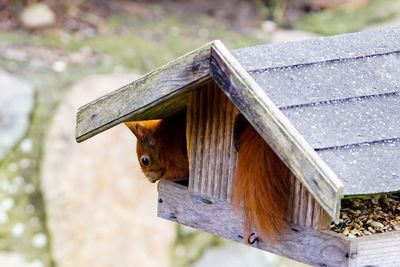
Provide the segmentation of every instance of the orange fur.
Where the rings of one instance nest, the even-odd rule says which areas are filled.
[[[255,129],[248,124],[240,135],[237,167],[233,187],[233,204],[237,209],[242,205],[246,230],[249,234],[252,229],[257,230],[265,237],[272,241],[275,240],[276,235],[283,234],[285,227],[286,214],[289,201],[289,172],[287,168],[265,142]],[[139,160],[142,155],[150,155],[154,164],[149,167],[142,166],[142,170],[151,182],[163,179],[172,179],[188,177],[188,164],[185,133],[186,129],[186,118],[184,113],[162,120],[125,123],[138,138],[137,153]]]
[[[134,122],[125,122],[126,126],[137,136],[137,155],[143,172],[151,183],[153,183],[161,179],[170,180],[174,179],[187,178],[189,173],[189,168],[186,145],[186,117],[185,113],[179,113],[164,120],[157,120]],[[151,161],[150,166],[145,166],[140,162],[140,158],[145,154]]]
[[[264,236],[274,242],[276,235],[284,233],[286,222],[286,214],[289,203],[289,172],[287,168],[257,132],[254,128],[248,125],[240,136],[238,157],[237,162],[237,168],[233,186],[233,204],[237,209],[241,204],[243,207],[243,213],[246,230],[248,233],[252,230],[258,230]]]

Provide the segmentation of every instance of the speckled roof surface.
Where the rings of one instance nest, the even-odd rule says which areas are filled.
[[[357,195],[399,191],[400,187],[400,27],[398,27],[296,42],[258,46],[231,51],[236,58],[317,152],[338,176],[344,185],[344,195]]]

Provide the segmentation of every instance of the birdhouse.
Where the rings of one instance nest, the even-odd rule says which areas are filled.
[[[230,51],[219,41],[214,41],[175,60],[147,74],[133,82],[80,108],[77,114],[76,139],[80,142],[123,122],[165,118],[179,112],[186,112],[189,175],[187,184],[161,180],[159,186],[158,213],[160,217],[199,229],[267,251],[316,266],[400,266],[400,231],[394,231],[351,238],[329,230],[331,222],[339,222],[342,199],[383,194],[400,191],[400,27],[307,40],[298,42],[262,45]],[[232,182],[237,161],[236,130],[240,121],[245,119],[252,125],[291,172],[291,203],[288,216],[288,230],[274,242],[263,239],[255,232],[248,235],[244,232],[243,220],[231,206]]]

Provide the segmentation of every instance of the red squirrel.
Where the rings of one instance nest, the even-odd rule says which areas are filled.
[[[276,236],[284,233],[290,196],[289,187],[289,170],[250,124],[247,121],[238,135],[238,152],[236,172],[234,177],[232,203],[237,210],[242,206],[246,233],[252,230],[258,230],[262,236],[274,243]],[[183,112],[165,119],[125,123],[137,138],[137,155],[143,172],[152,183],[162,179],[168,180],[187,177],[189,173],[186,143],[186,114]]]

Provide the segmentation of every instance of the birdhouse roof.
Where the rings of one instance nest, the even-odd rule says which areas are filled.
[[[346,196],[386,193],[400,190],[400,27],[396,27],[315,39],[297,42],[262,45],[230,51],[219,41],[212,42],[149,73],[128,85],[121,88],[80,108],[77,115],[76,140],[82,141],[123,121],[162,118],[172,114],[186,107],[186,98],[191,90],[195,90],[198,85],[213,79],[223,91],[313,195],[320,204],[334,219],[338,218],[341,199]]]

